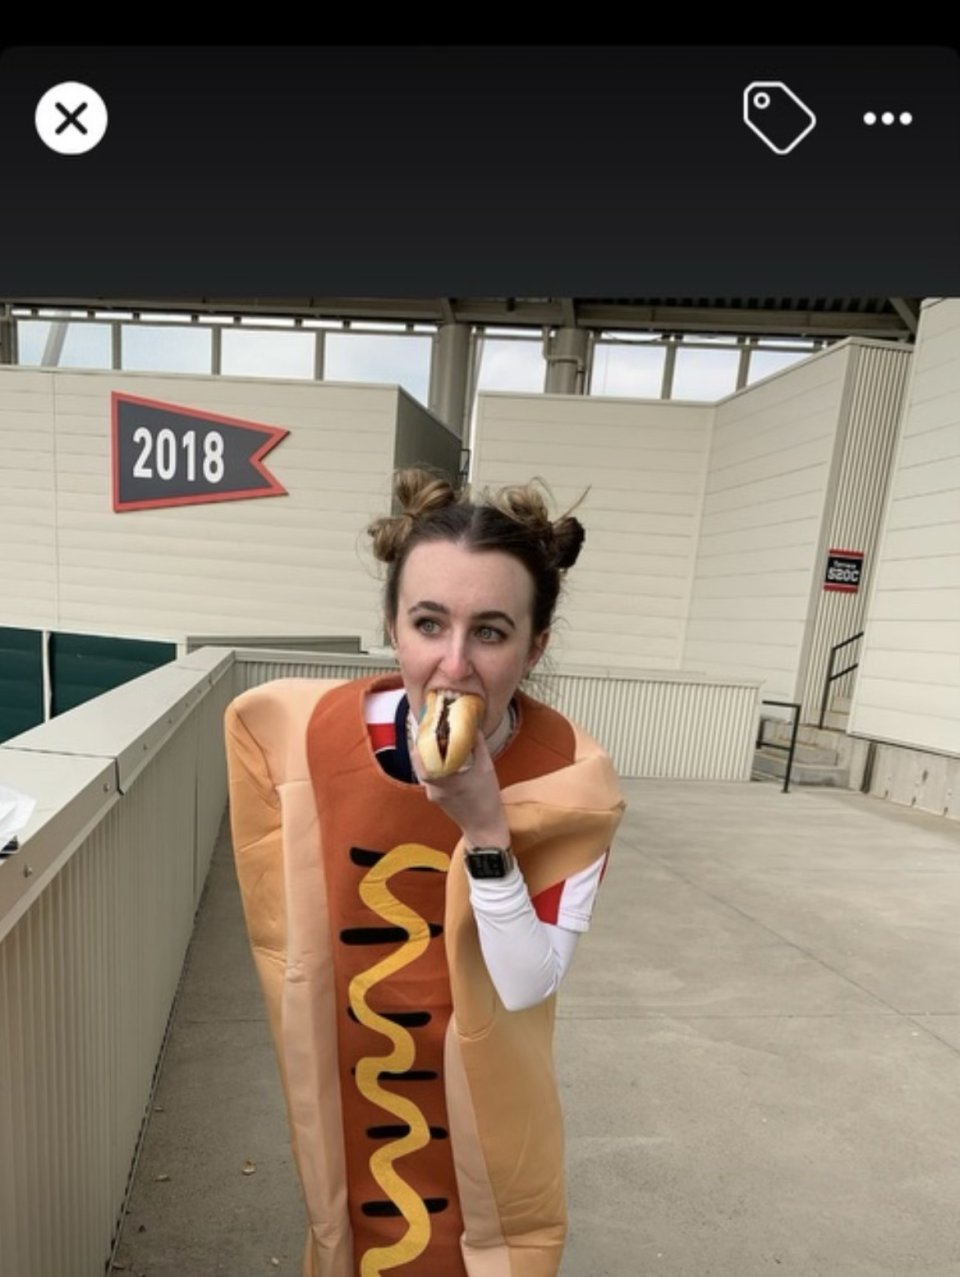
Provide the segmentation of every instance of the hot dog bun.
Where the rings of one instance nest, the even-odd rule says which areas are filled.
[[[425,779],[437,779],[451,775],[460,770],[473,750],[477,733],[484,718],[485,704],[479,695],[439,690],[428,691],[418,730],[417,746]]]

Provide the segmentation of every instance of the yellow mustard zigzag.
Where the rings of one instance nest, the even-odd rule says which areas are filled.
[[[416,1054],[413,1039],[408,1030],[373,1011],[366,1003],[367,993],[374,985],[417,959],[426,949],[430,940],[428,924],[413,910],[398,900],[385,884],[400,869],[417,867],[448,871],[450,856],[420,844],[403,844],[386,853],[365,875],[358,890],[364,903],[386,921],[407,931],[408,938],[394,952],[350,981],[349,992],[350,1005],[359,1022],[385,1036],[392,1042],[392,1051],[384,1056],[364,1057],[357,1063],[356,1084],[364,1097],[395,1115],[408,1126],[408,1134],[377,1149],[370,1159],[371,1172],[381,1189],[400,1211],[408,1226],[406,1234],[394,1245],[369,1249],[362,1257],[361,1277],[380,1277],[384,1269],[410,1262],[423,1252],[430,1240],[430,1220],[422,1199],[392,1167],[395,1160],[425,1147],[430,1140],[429,1128],[420,1110],[410,1101],[379,1086],[379,1075],[384,1072],[401,1072],[411,1068]]]

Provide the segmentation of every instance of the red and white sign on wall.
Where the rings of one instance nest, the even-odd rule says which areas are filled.
[[[282,495],[287,491],[265,467],[263,459],[289,432],[283,429],[115,392],[112,397],[113,482],[115,512]]]
[[[862,576],[864,555],[863,551],[852,551],[840,549],[829,549],[823,589],[827,590],[854,593],[858,592]]]

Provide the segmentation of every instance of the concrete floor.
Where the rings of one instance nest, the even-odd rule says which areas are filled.
[[[560,994],[557,1053],[567,1119],[570,1234],[562,1277],[958,1277],[960,1267],[960,833],[956,824],[855,794],[812,789],[784,795],[770,785],[631,781],[623,785],[630,804],[589,932]],[[120,1270],[145,1277],[299,1276],[305,1228],[272,1049],[243,926],[228,840],[222,837],[205,895],[117,1258]]]

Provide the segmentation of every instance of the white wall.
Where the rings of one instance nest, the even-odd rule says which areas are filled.
[[[57,616],[57,582],[56,481],[53,379],[38,372],[2,369],[0,373],[0,625],[40,629],[53,627]]]
[[[763,696],[793,700],[795,695],[819,558],[823,521],[850,346],[843,344],[768,378],[716,405],[684,657],[686,667],[766,680]]]
[[[0,557],[1,623],[5,625],[180,640],[187,634],[359,634],[365,644],[379,642],[379,585],[362,531],[371,517],[388,507],[398,403],[398,388],[238,379],[11,368],[0,369]],[[114,390],[290,430],[289,435],[267,456],[265,464],[290,495],[118,513],[112,509],[110,392]]]
[[[548,483],[562,511],[590,490],[577,513],[587,531],[585,546],[569,577],[553,636],[552,655],[558,669],[569,663],[607,665],[637,669],[676,669],[680,666],[712,410],[710,405],[555,395],[485,394],[479,398],[473,479],[479,486],[517,484],[539,475]]]
[[[927,302],[922,309],[912,373],[874,581],[850,725],[853,733],[930,750],[960,754],[960,298]]]

